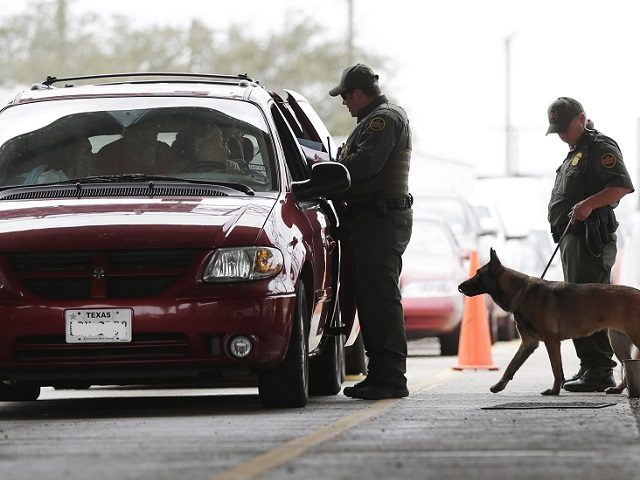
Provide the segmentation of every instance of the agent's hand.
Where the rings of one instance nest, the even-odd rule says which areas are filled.
[[[312,160],[310,160],[311,164],[315,164],[315,163],[331,161],[331,159],[327,153],[321,152],[319,152],[314,154],[314,156]]]
[[[570,219],[570,223],[574,223],[577,221],[583,221],[590,215],[593,210],[588,204],[586,200],[577,203],[572,209],[569,215]]]

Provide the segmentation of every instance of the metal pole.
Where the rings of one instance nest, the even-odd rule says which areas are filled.
[[[511,107],[511,45],[512,35],[505,38],[505,58],[506,62],[505,67],[505,131],[506,176],[513,176],[516,172],[513,164],[512,145]]]
[[[56,6],[56,31],[57,36],[56,43],[57,44],[56,53],[58,68],[62,71],[66,73],[65,67],[67,66],[67,41],[68,43],[67,32],[68,23],[67,14],[67,0],[58,0]]]
[[[348,37],[347,41],[348,49],[347,56],[348,54],[348,60],[347,64],[350,65],[354,64],[354,27],[353,18],[354,0],[347,0],[348,4]]]
[[[640,118],[638,119],[637,120],[637,144],[636,159],[637,157],[636,164],[636,174],[638,181],[635,185],[640,185]],[[637,207],[635,208],[640,208],[640,199],[638,199]]]

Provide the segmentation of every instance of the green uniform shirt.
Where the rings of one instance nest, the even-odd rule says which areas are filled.
[[[361,110],[358,115],[358,123],[342,148],[339,160],[350,172],[352,185],[346,196],[349,201],[370,201],[374,195],[379,194],[386,198],[399,198],[408,196],[408,179],[411,150],[411,135],[408,118],[403,108],[390,104],[383,94]]]
[[[560,227],[566,225],[569,219],[569,213],[574,205],[588,197],[610,186],[623,187],[633,190],[633,184],[623,161],[622,155],[616,141],[594,130],[585,130],[584,135],[575,147],[571,149],[564,161],[556,171],[556,177],[548,208],[548,219],[551,226]]]

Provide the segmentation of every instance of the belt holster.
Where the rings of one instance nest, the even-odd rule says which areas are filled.
[[[606,244],[613,239],[613,234],[619,226],[612,208],[608,206],[595,209],[584,222],[585,241],[587,249],[592,256],[596,257],[600,257]]]
[[[560,240],[567,226],[567,222],[563,224],[559,225],[551,225],[550,228],[552,236],[554,243],[559,243]],[[574,229],[570,228],[570,231]]]

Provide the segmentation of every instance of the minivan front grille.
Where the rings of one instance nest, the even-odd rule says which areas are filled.
[[[54,300],[77,299],[89,299],[91,296],[91,280],[88,278],[58,278],[54,280],[50,278],[44,279],[30,278],[24,279],[25,286],[33,293],[43,298]]]
[[[54,300],[67,300],[96,298],[117,299],[138,298],[159,295],[173,284],[188,267],[197,251],[188,249],[177,250],[134,250],[103,252],[67,252],[5,253],[5,257],[14,274],[30,292],[39,297]]]
[[[185,358],[188,354],[188,341],[184,335],[169,333],[155,333],[153,334],[134,334],[131,342],[123,343],[91,343],[83,344],[66,342],[64,337],[25,337],[18,340],[12,345],[13,358],[18,361],[25,362],[41,362],[45,361],[58,362],[69,362],[136,360],[167,358]]]

